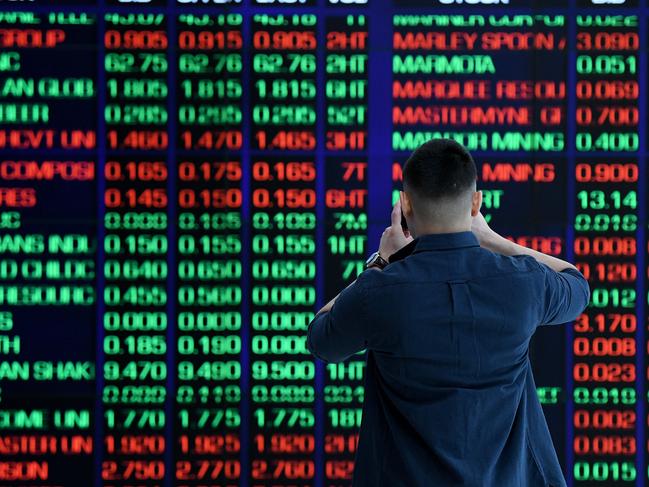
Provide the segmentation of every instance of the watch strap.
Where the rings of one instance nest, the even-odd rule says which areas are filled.
[[[370,259],[368,263],[366,263],[365,268],[367,269],[371,267],[377,267],[381,269],[385,268],[389,263],[389,262],[382,257],[378,252],[375,252]]]

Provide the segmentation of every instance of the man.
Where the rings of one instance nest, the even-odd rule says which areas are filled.
[[[368,260],[367,270],[318,312],[308,327],[307,346],[316,357],[328,362],[339,362],[367,348],[364,406],[353,480],[353,486],[478,486],[483,487],[566,486],[537,395],[528,355],[529,340],[539,324],[561,324],[575,319],[588,304],[590,293],[586,279],[571,263],[513,243],[491,230],[480,212],[482,193],[476,190],[476,167],[467,149],[452,140],[438,139],[425,143],[412,154],[403,167],[403,191],[391,214],[391,225],[383,232],[378,253]],[[401,228],[401,210],[404,214],[410,236]],[[553,360],[553,350],[547,350],[547,360]]]

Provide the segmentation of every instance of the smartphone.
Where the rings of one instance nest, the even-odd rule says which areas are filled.
[[[408,229],[407,222],[403,213],[403,209],[401,212],[401,225],[404,232],[404,233],[408,232]]]

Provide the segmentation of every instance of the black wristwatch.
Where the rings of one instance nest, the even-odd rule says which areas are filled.
[[[384,259],[377,250],[366,260],[365,264],[364,269],[367,269],[371,267],[377,267],[381,269],[387,266],[389,262]]]

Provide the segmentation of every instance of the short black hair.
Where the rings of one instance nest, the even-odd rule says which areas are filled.
[[[477,179],[477,171],[473,158],[466,148],[454,140],[441,138],[427,141],[414,151],[404,164],[402,173],[404,183],[420,197],[431,200],[437,200],[441,198],[453,198],[473,187]]]

